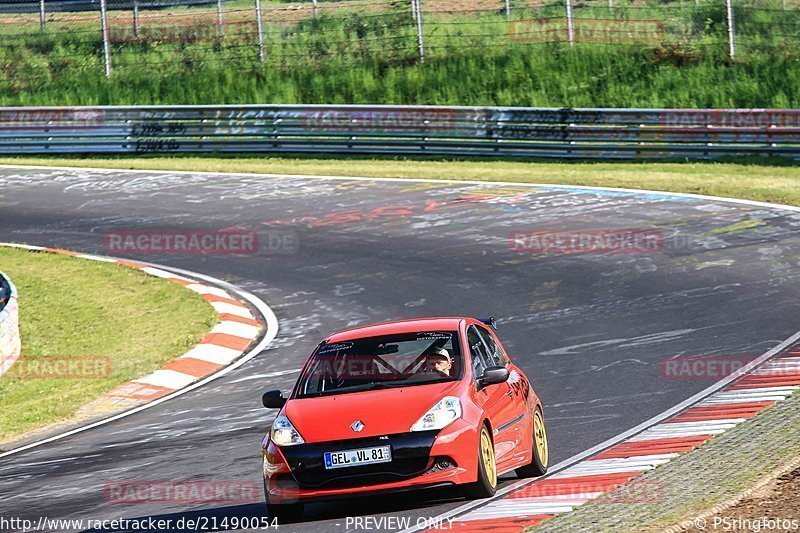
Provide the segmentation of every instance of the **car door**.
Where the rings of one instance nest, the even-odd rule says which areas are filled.
[[[530,386],[524,375],[511,361],[494,334],[482,326],[476,326],[487,346],[489,355],[495,364],[506,366],[509,370],[510,374],[507,384],[513,401],[513,415],[506,424],[510,424],[506,429],[513,435],[514,449],[513,454],[518,461],[527,462],[531,448],[532,422],[528,406]]]
[[[508,382],[490,385],[477,391],[478,400],[483,404],[484,411],[492,427],[496,458],[499,472],[507,467],[507,463],[513,460],[513,455],[517,442],[518,437],[513,429],[517,415],[514,397]],[[494,354],[490,353],[488,344],[475,325],[470,325],[467,331],[467,339],[472,357],[474,375],[476,379],[480,377],[485,369],[492,366],[504,366],[505,361],[499,360]]]

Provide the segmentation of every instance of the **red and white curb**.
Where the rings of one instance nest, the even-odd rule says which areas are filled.
[[[80,253],[61,249],[12,243],[0,243],[0,246],[24,249],[36,252],[64,254],[84,259],[114,263],[138,269],[147,274],[178,283],[202,296],[218,313],[219,321],[197,346],[178,358],[167,363],[158,370],[119,386],[86,406],[95,415],[127,409],[105,419],[0,454],[0,458],[95,427],[132,414],[194,389],[240,366],[263,350],[278,334],[278,322],[272,310],[262,301],[253,295],[215,278],[174,268],[116,258]],[[258,310],[257,318],[247,304]],[[261,333],[263,328],[267,328],[262,337]]]
[[[755,416],[762,411],[789,397],[800,388],[800,344],[795,344],[800,334],[796,334],[773,354],[769,352],[718,384],[715,392],[710,388],[669,412],[660,420],[638,426],[610,444],[596,447],[575,460],[569,460],[555,467],[551,473],[539,479],[516,482],[492,499],[470,503],[444,516],[452,520],[451,529],[464,532],[483,531],[518,532],[573,509],[623,485],[631,486],[625,501],[649,501],[653,487],[635,486],[637,477],[652,469],[696,448],[716,436]]]

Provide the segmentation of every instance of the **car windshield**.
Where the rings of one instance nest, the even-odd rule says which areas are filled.
[[[320,345],[311,357],[298,381],[295,397],[300,398],[387,388],[401,387],[456,380],[461,375],[462,361],[457,332],[426,331],[411,333],[373,337]]]

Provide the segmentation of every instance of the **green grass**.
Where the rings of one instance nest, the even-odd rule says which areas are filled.
[[[619,187],[693,193],[779,203],[800,206],[800,167],[790,162],[770,165],[756,159],[750,162],[726,163],[646,163],[636,162],[604,163],[564,163],[473,159],[457,160],[453,159],[384,157],[366,158],[260,157],[218,156],[211,155],[204,157],[174,157],[158,156],[93,158],[89,159],[58,157],[0,157],[0,164],[112,168],[122,169],[203,171],[350,176],[501,181]]]
[[[79,407],[120,384],[154,371],[164,363],[181,355],[199,342],[217,320],[213,309],[198,295],[174,283],[147,275],[133,268],[59,255],[0,247],[0,267],[14,282],[19,292],[22,355],[15,365],[25,369],[28,362],[43,362],[64,358],[108,357],[111,361],[109,374],[87,379],[10,377],[14,369],[0,379],[0,441],[7,441],[33,429],[72,417]]]
[[[759,9],[741,8],[737,14],[738,56],[734,61],[727,57],[724,2],[680,2],[668,6],[620,7],[611,12],[602,6],[576,9],[577,44],[529,42],[543,34],[525,33],[541,26],[529,20],[552,15],[544,28],[555,29],[562,40],[566,38],[562,0],[538,9],[515,7],[510,23],[499,11],[453,14],[425,13],[426,63],[418,63],[416,35],[405,1],[376,11],[324,11],[316,19],[293,10],[290,20],[275,20],[266,15],[266,63],[259,63],[251,15],[239,13],[237,17],[251,17],[249,26],[228,30],[232,40],[218,45],[208,39],[192,42],[117,42],[112,47],[112,79],[104,79],[100,37],[93,21],[86,33],[56,33],[65,28],[53,23],[43,35],[35,34],[35,17],[22,37],[18,27],[0,27],[1,49],[0,105],[204,104],[219,103],[356,103],[604,107],[800,107],[800,9],[767,9],[781,4],[760,0]],[[579,42],[591,18],[610,18],[620,22],[659,20],[658,34],[644,43],[612,44]],[[198,13],[196,22],[214,36],[213,17]],[[180,24],[192,19],[182,19],[157,24]]]

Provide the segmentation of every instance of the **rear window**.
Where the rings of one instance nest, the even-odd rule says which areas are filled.
[[[413,333],[357,339],[345,342],[322,344],[317,348],[304,369],[298,382],[295,397],[300,398],[396,387],[416,386],[431,383],[456,380],[460,377],[463,366],[457,331],[426,331]]]

